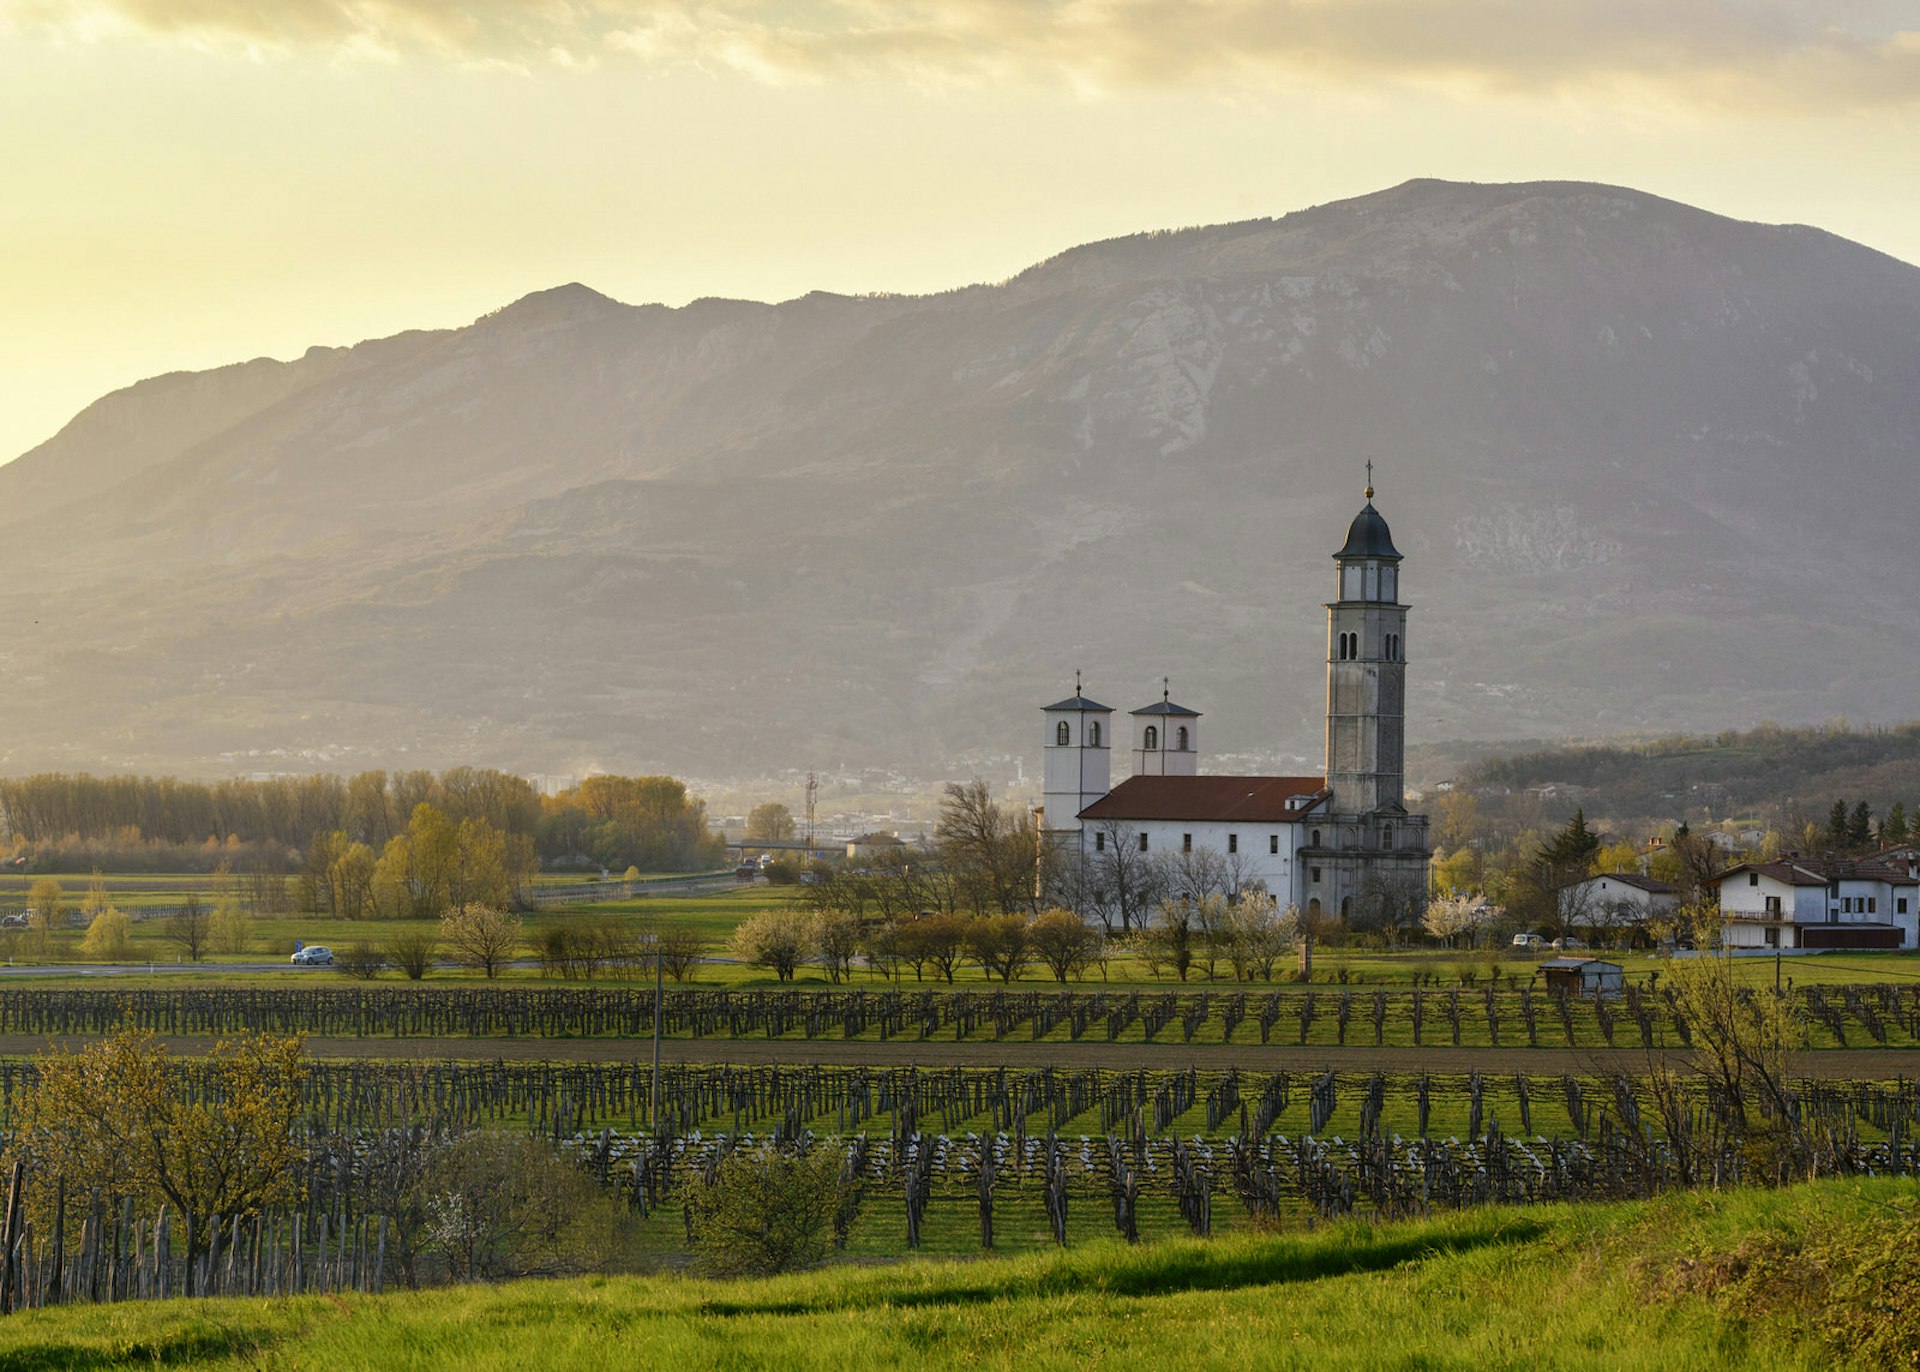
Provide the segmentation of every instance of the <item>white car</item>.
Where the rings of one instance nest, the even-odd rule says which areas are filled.
[[[329,965],[335,960],[330,948],[316,945],[302,948],[291,955],[291,962],[298,965]]]

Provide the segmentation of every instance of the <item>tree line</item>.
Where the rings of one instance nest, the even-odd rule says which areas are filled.
[[[483,826],[511,841],[540,866],[556,869],[639,868],[646,871],[697,870],[723,861],[723,843],[708,831],[704,803],[671,776],[595,776],[560,794],[543,797],[527,779],[494,769],[460,767],[437,773],[422,770],[197,782],[167,777],[109,777],[53,773],[0,780],[0,850],[25,859],[28,870],[210,870],[222,861],[265,870],[285,870],[294,854],[309,854],[316,842],[338,834],[347,848],[359,844],[378,858],[397,838],[412,841],[417,816],[425,805],[453,826]]]

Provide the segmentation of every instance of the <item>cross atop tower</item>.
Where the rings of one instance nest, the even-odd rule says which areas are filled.
[[[1082,674],[1080,670],[1076,668],[1074,696],[1079,697],[1082,693]]]
[[[1374,495],[1374,490],[1372,477],[1373,465],[1372,459],[1365,463],[1367,475],[1365,490],[1365,498],[1371,500]]]
[[[1163,703],[1168,703],[1170,700],[1170,678],[1163,676]]]

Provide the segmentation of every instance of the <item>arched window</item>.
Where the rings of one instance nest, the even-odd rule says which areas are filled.
[[[1056,742],[1058,746],[1068,746],[1070,742],[1070,727],[1067,721],[1063,720],[1058,723],[1056,731]]]
[[[1189,746],[1189,738],[1188,729],[1184,726],[1177,728],[1176,741],[1176,750],[1181,751],[1187,751]]]
[[[1101,724],[1098,720],[1091,722],[1089,729],[1089,747],[1101,747]]]
[[[1349,918],[1351,911],[1351,896],[1341,898],[1340,915],[1343,921]]]
[[[1148,751],[1157,750],[1159,741],[1159,734],[1156,726],[1149,725],[1144,729],[1143,748]]]
[[[1321,902],[1317,896],[1309,900],[1308,912],[1313,915],[1317,915],[1321,913],[1322,909]]]
[[[1310,837],[1312,846],[1316,848],[1320,847],[1322,842],[1322,837],[1320,829],[1312,829]]]

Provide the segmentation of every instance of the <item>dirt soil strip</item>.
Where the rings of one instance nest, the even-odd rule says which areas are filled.
[[[1257,1045],[1199,1045],[1024,1042],[958,1042],[726,1039],[667,1039],[660,1046],[666,1063],[1039,1068],[1184,1069],[1219,1070],[1232,1067],[1251,1072],[1335,1070],[1344,1073],[1388,1073],[1576,1075],[1646,1071],[1650,1056],[1643,1050]],[[647,1039],[367,1038],[308,1038],[308,1053],[322,1059],[531,1061],[554,1062],[649,1062],[652,1044]],[[1868,1081],[1920,1078],[1920,1050],[1912,1049],[1811,1050],[1798,1056],[1800,1074],[1817,1078]],[[50,1044],[71,1049],[90,1041],[79,1037],[52,1039],[0,1034],[0,1056],[26,1056],[46,1051]],[[163,1039],[174,1052],[198,1056],[213,1046],[211,1037],[184,1036]]]

